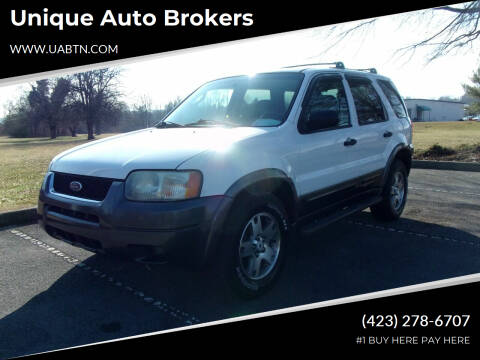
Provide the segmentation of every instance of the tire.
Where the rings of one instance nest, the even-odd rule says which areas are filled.
[[[380,220],[389,221],[397,220],[401,215],[406,203],[408,191],[408,177],[406,168],[403,162],[399,160],[395,160],[389,172],[388,178],[382,195],[382,201],[379,203],[370,207],[371,212],[374,217]]]
[[[284,262],[289,235],[289,231],[286,211],[282,202],[272,195],[264,195],[248,196],[236,202],[226,224],[227,231],[222,240],[221,250],[219,256],[221,260],[219,271],[226,287],[245,298],[253,298],[261,295],[277,280]]]

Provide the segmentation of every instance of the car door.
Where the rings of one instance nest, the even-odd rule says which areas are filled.
[[[318,75],[312,79],[302,103],[302,110],[297,123],[298,132],[296,138],[301,150],[297,153],[294,168],[299,195],[304,201],[309,202],[339,192],[352,180],[362,175],[363,170],[358,164],[363,155],[356,151],[357,139],[357,128],[352,126],[352,104],[347,99],[345,88],[346,83],[342,75],[337,73]],[[328,202],[337,201],[329,197]]]
[[[347,73],[346,78],[348,85],[354,104],[355,117],[358,125],[357,139],[358,145],[356,149],[361,160],[362,171],[366,174],[373,174],[385,168],[389,142],[396,130],[392,127],[392,121],[389,121],[388,113],[376,88],[372,80],[365,76],[359,75],[348,75]]]
[[[392,127],[394,136],[390,137],[390,143],[387,147],[387,159],[391,150],[396,146],[398,141],[404,140],[407,144],[411,144],[411,124],[406,107],[398,91],[395,87],[392,82],[386,79],[379,79],[376,81],[384,95],[384,102],[387,106],[390,106],[389,115],[392,121]]]

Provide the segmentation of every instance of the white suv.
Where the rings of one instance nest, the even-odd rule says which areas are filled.
[[[99,252],[122,249],[131,254],[155,254],[190,264],[215,266],[215,273],[245,295],[256,296],[273,283],[284,261],[287,243],[304,234],[312,234],[323,226],[369,206],[374,216],[387,220],[399,218],[407,198],[407,179],[411,166],[412,146],[411,123],[403,101],[392,82],[372,69],[364,71],[346,69],[340,62],[327,69],[322,64],[294,67],[275,72],[225,78],[207,83],[194,92],[155,127],[95,141],[61,153],[51,163],[40,192],[38,210],[40,223],[50,235],[75,245]]]

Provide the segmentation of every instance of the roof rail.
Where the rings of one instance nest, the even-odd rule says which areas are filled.
[[[374,68],[367,68],[363,69],[349,69],[351,70],[360,71],[364,71],[369,72],[375,74],[377,74],[377,70]]]
[[[322,65],[335,65],[335,68],[340,69],[346,69],[344,63],[340,61],[336,61],[338,62],[317,63],[303,64],[286,66],[282,67],[284,68],[292,68],[309,66]],[[374,68],[363,68],[361,69],[348,69],[346,70],[362,71],[369,72],[373,74],[377,74],[377,70]]]
[[[345,69],[343,62],[339,61],[336,62],[320,63],[300,64],[298,65],[285,66],[282,68],[291,68],[308,66],[319,65],[335,65],[335,68],[340,69]]]

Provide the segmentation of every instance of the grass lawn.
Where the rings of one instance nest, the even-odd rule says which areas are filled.
[[[0,212],[10,210],[14,210],[34,206],[36,206],[39,190],[45,173],[52,158],[59,153],[70,148],[87,142],[86,135],[79,135],[74,138],[66,136],[51,140],[48,138],[32,138],[14,139],[6,137],[0,137]],[[112,134],[97,136],[97,138],[103,138],[112,135]]]
[[[415,148],[415,158],[422,159],[448,160],[461,161],[480,161],[480,122],[472,121],[460,121],[455,122],[415,122],[413,126],[413,141]],[[434,147],[436,144],[443,148]]]
[[[86,142],[86,135],[80,135],[76,138],[68,137],[60,137],[54,140],[47,138],[36,138],[12,139],[5,137],[0,137],[0,212],[36,206],[37,199],[42,180],[49,163],[54,156],[63,151]],[[440,123],[414,123],[413,138],[416,158],[436,158],[465,161],[480,161],[480,122],[444,122]],[[425,155],[430,148],[436,144],[454,151],[453,155],[443,157],[436,155]],[[103,138],[113,134],[105,134],[97,138]]]
[[[471,145],[480,143],[480,122],[472,121],[458,121],[456,122],[417,122],[413,123],[413,140],[416,151],[424,151],[436,143],[446,147],[456,148],[463,144]]]

